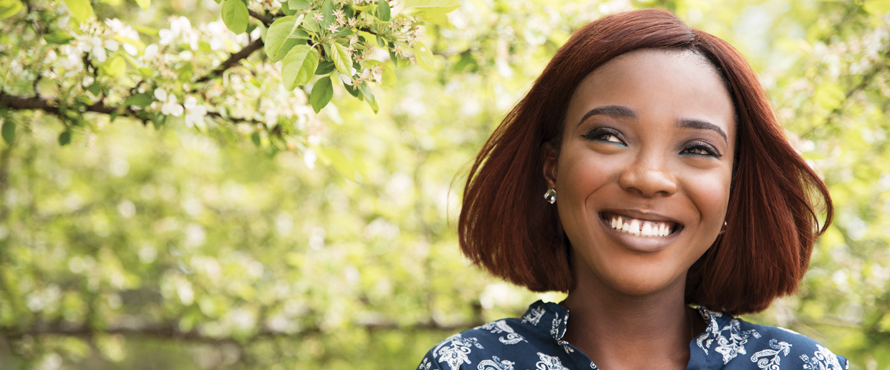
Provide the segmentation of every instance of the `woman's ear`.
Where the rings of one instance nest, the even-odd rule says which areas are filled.
[[[555,189],[556,187],[557,170],[558,162],[558,151],[551,143],[547,142],[542,145],[542,149],[543,175],[547,185],[548,189]]]

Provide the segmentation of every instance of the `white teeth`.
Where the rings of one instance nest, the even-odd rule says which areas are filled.
[[[644,236],[657,236],[653,231],[652,224],[649,222],[644,222],[641,230],[641,234]]]
[[[626,219],[621,216],[610,216],[610,226],[614,229],[631,235],[647,237],[663,237],[671,234],[671,228],[668,223],[628,218]]]
[[[630,228],[629,232],[634,235],[640,235],[640,221],[636,219],[633,219],[630,223]]]

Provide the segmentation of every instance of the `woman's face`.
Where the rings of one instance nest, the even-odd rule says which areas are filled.
[[[621,294],[637,296],[656,293],[670,288],[683,289],[687,269],[705,252],[718,236],[723,225],[729,197],[735,138],[734,110],[730,97],[714,67],[701,57],[689,51],[640,50],[620,56],[599,67],[580,83],[569,104],[559,153],[545,143],[544,174],[549,186],[556,189],[558,214],[572,247],[572,266],[578,289],[593,284]]]

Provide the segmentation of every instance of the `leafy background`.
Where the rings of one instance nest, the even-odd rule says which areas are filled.
[[[533,294],[490,277],[461,259],[456,242],[455,223],[465,170],[485,139],[572,31],[605,14],[641,7],[668,8],[693,26],[728,40],[748,57],[768,89],[791,140],[828,183],[837,209],[836,221],[819,241],[800,294],[777,301],[768,311],[745,319],[795,329],[848,357],[855,369],[890,369],[890,191],[890,153],[888,147],[890,96],[890,2],[885,0],[833,1],[652,1],[462,0],[459,8],[431,21],[416,20],[432,58],[418,63],[410,47],[398,66],[382,74],[392,83],[371,84],[378,113],[368,99],[355,99],[336,70],[332,74],[331,104],[315,110],[310,100],[320,75],[289,90],[281,84],[283,67],[259,50],[219,74],[207,74],[232,54],[253,44],[271,23],[251,16],[240,36],[220,26],[226,5],[206,0],[105,0],[91,4],[98,27],[112,17],[139,31],[138,52],[120,68],[113,53],[96,67],[67,75],[47,58],[49,20],[63,25],[74,2],[0,0],[0,119],[3,133],[0,161],[0,368],[19,369],[292,369],[413,368],[426,350],[450,334],[495,318],[518,315],[535,299],[560,300],[561,294]],[[169,32],[187,18],[201,46],[187,53],[190,40],[172,42],[152,64],[140,58]],[[151,93],[154,88],[196,102],[179,116],[162,110],[170,102]],[[243,3],[256,13],[281,16],[281,2],[271,1]],[[35,107],[20,105],[36,91],[49,100]],[[124,103],[128,92],[146,95],[134,110]],[[110,113],[93,110],[98,100],[123,106]],[[132,90],[140,73],[153,89]],[[335,1],[340,6],[362,6],[369,2]],[[47,108],[76,107],[62,116]],[[74,50],[95,59],[99,50]],[[94,71],[96,91],[84,80]],[[392,1],[394,15],[404,5]],[[206,74],[208,83],[194,83]]]

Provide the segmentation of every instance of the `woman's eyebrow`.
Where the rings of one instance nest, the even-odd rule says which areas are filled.
[[[726,133],[720,127],[709,122],[695,119],[681,119],[677,121],[677,127],[683,128],[687,128],[703,130],[711,130],[716,132],[722,136],[724,140],[724,142],[728,142],[728,138]]]
[[[627,107],[614,105],[606,106],[599,107],[592,109],[585,114],[578,123],[579,127],[585,120],[594,115],[602,115],[611,117],[616,118],[623,118],[636,119],[638,116],[636,112],[632,109]]]

